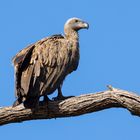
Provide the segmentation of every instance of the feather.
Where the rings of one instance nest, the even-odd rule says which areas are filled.
[[[21,81],[21,87],[24,91],[24,95],[21,95],[24,96],[27,94],[28,94],[29,89],[31,82],[32,78],[33,80],[33,75],[34,67],[35,66],[32,65],[28,66],[28,68],[24,71],[22,72]]]
[[[40,96],[44,96],[48,95],[52,93],[61,86],[66,76],[73,71],[76,70],[79,62],[79,50],[78,46],[79,46],[77,29],[84,28],[85,24],[79,19],[72,18],[67,22],[66,23],[64,28],[65,32],[65,36],[60,35],[55,35],[48,37],[42,39],[22,50],[13,58],[13,62],[15,69],[15,75],[16,79],[15,81],[16,95],[18,98],[18,103],[21,102],[30,103],[34,100],[33,103],[36,103]],[[75,21],[79,20],[79,22],[78,23]]]
[[[34,47],[34,45],[31,45],[29,46],[18,53],[12,60],[13,63],[15,68],[15,96],[17,97],[22,96],[21,93],[23,94],[23,89],[21,87],[21,78],[23,69],[28,65],[29,61],[27,58],[29,58],[31,53],[32,53],[32,51]]]

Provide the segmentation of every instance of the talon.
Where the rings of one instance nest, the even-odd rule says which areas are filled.
[[[70,98],[75,96],[63,96],[61,89],[61,85],[62,86],[61,84],[58,88],[58,96],[51,99],[54,101],[64,100]]]
[[[51,99],[55,100],[53,101],[58,101],[63,100],[74,97],[76,96],[60,96],[62,97],[58,96]]]

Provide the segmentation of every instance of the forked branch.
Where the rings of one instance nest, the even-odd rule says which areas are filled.
[[[0,125],[4,125],[10,123],[21,122],[29,120],[41,119],[45,119],[58,118],[65,117],[78,116],[84,114],[103,110],[108,108],[117,107],[125,108],[130,111],[131,114],[134,115],[140,116],[140,96],[137,95],[131,92],[126,91],[118,89],[116,89],[110,86],[108,86],[109,90],[101,92],[95,93],[85,94],[80,96],[74,97],[61,101],[51,101],[46,105],[40,105],[38,109],[39,110],[33,110],[25,108],[22,104],[16,107],[4,107],[0,109]]]

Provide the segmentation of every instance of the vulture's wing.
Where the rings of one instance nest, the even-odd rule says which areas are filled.
[[[34,44],[33,44],[31,45],[30,45],[24,49],[20,51],[17,55],[13,57],[12,61],[14,65],[15,66],[20,65],[21,66],[26,58],[30,56],[29,55],[33,49],[34,48]]]
[[[57,86],[57,82],[59,81],[58,86],[60,83],[60,82],[64,80],[65,75],[69,61],[69,50],[67,46],[67,42],[63,41],[65,40],[63,36],[61,35],[55,35],[48,38],[45,38],[41,40],[34,44],[34,46],[31,52],[29,51],[28,56],[26,53],[26,57],[23,59],[22,63],[22,69],[19,69],[20,72],[21,70],[20,81],[16,81],[20,83],[21,88],[23,91],[21,96],[29,96],[34,97],[44,95],[46,91],[47,90],[49,94],[55,90]],[[23,65],[25,63],[27,63],[27,65]],[[26,59],[26,58],[30,58],[31,59]],[[19,61],[20,63],[22,62],[20,61]]]
[[[21,95],[18,95],[18,91],[20,87],[21,79],[21,75],[24,68],[25,67],[27,66],[31,57],[32,52],[34,47],[34,44],[33,44],[29,46],[19,52],[12,60],[15,70],[15,93],[16,97]]]

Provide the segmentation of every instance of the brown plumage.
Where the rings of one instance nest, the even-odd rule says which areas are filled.
[[[64,36],[60,35],[54,35],[43,39],[29,46],[21,51],[13,58],[13,62],[15,69],[15,92],[17,99],[14,104],[13,106],[15,106],[23,102],[25,106],[35,107],[39,100],[39,97],[44,96],[46,100],[47,99],[47,95],[52,94],[57,88],[58,90],[58,97],[54,99],[62,99],[66,98],[62,95],[61,88],[61,87],[66,76],[72,72],[72,71],[76,70],[79,62],[79,45],[78,30],[84,28],[88,28],[88,24],[85,22],[77,18],[70,18],[66,23],[64,27],[64,31],[65,35]]]

